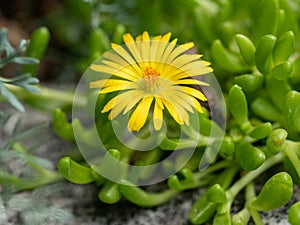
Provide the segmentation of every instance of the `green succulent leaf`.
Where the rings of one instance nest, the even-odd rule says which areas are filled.
[[[228,136],[225,136],[220,147],[219,154],[220,152],[220,155],[227,159],[227,158],[231,158],[234,154],[234,142],[232,138]]]
[[[55,133],[61,137],[62,138],[71,141],[75,141],[74,133],[73,132],[73,128],[72,124],[67,121],[67,119],[66,115],[62,110],[58,108],[53,111],[53,126]]]
[[[104,185],[100,191],[98,195],[99,199],[104,202],[110,204],[114,204],[118,202],[121,198],[122,196],[119,189],[119,184],[111,181],[106,181]]]
[[[34,30],[34,31],[31,35],[29,44],[26,51],[26,56],[28,57],[32,57],[39,60],[43,57],[45,53],[49,43],[50,37],[50,33],[47,27],[42,26]],[[23,67],[23,72],[29,73],[35,76],[37,68],[37,65],[27,65]]]
[[[292,31],[288,31],[277,40],[273,50],[273,55],[274,63],[277,64],[285,61],[288,60],[292,53],[294,49],[294,43],[295,39],[294,34]]]
[[[293,182],[291,177],[288,173],[284,172],[280,172],[271,177],[265,184],[262,189],[257,198],[250,206],[258,210],[265,211],[266,211],[278,208],[288,202],[292,196],[293,190]]]
[[[247,69],[242,60],[238,55],[235,55],[224,47],[220,40],[215,40],[212,45],[211,50],[211,54],[215,62],[223,69],[230,72],[237,73],[242,73],[247,71]]]
[[[248,92],[253,92],[257,90],[262,87],[263,81],[263,76],[255,74],[242,74],[244,75],[237,76],[234,78],[234,82],[241,87],[243,91]]]
[[[255,127],[250,131],[248,135],[253,138],[256,139],[262,139],[268,136],[272,131],[272,124],[270,122],[266,122],[266,123],[261,124]]]
[[[117,44],[121,44],[122,42],[122,38],[126,31],[126,27],[122,24],[118,24],[115,29],[114,31],[113,38],[112,37],[113,42]]]
[[[235,39],[237,43],[242,56],[244,60],[247,64],[247,65],[251,67],[254,66],[255,62],[255,53],[256,49],[254,45],[251,40],[247,37],[241,34],[237,34],[235,37]]]
[[[281,115],[280,113],[269,100],[263,97],[258,97],[260,98],[256,98],[251,104],[251,110],[258,116],[263,119],[267,121],[271,121],[271,122],[280,120]]]
[[[282,149],[283,145],[284,144],[286,139],[288,135],[287,131],[283,129],[280,128],[275,130],[268,136],[266,144],[267,148],[270,153],[275,154],[279,153]]]
[[[255,23],[254,28],[255,26],[254,33],[255,37],[259,37],[265,34],[276,34],[277,29],[279,21],[279,4],[277,0],[263,0],[258,2],[260,3],[258,5],[257,3],[257,8],[256,12],[258,16],[255,17]]]
[[[241,142],[236,145],[235,151],[235,155],[241,167],[246,170],[254,170],[256,169],[264,163],[266,157],[263,151],[251,145],[250,143],[246,142]]]
[[[204,195],[202,195],[193,205],[190,211],[189,215],[189,219],[192,224],[202,224],[208,221],[214,214],[217,207],[217,204],[213,202],[208,201]]]
[[[274,36],[269,34],[262,37],[260,39],[256,48],[255,56],[255,60],[257,68],[262,74],[267,74],[272,69],[273,65],[272,52],[275,45],[276,41],[277,38]]]
[[[292,84],[296,84],[300,82],[300,57],[299,57],[297,58],[296,58],[294,62],[292,64],[293,70],[290,77],[290,80]]]
[[[288,220],[291,225],[298,225],[300,222],[300,202],[296,202],[298,203],[293,204],[289,210],[288,215]]]
[[[96,181],[95,180],[95,177],[93,176],[91,172],[91,168],[86,168],[88,167],[83,166],[78,163],[74,161],[69,157],[65,157],[61,159],[60,159],[58,163],[58,168],[60,173],[68,180],[74,183],[79,184],[85,184]]]
[[[289,62],[284,62],[279,64],[272,69],[271,74],[273,77],[279,81],[285,80],[289,78],[293,70],[292,64]]]
[[[206,193],[206,199],[211,202],[220,203],[226,203],[227,199],[225,191],[219,184],[214,184],[216,185],[211,186]]]
[[[285,97],[287,93],[291,90],[291,87],[288,81],[286,80],[280,80],[280,81],[270,76],[269,75],[266,79],[266,89],[269,97],[273,105],[273,106],[277,107],[282,113],[285,109],[285,101],[286,101]]]
[[[286,105],[285,110],[285,114],[287,118],[287,120],[290,126],[297,131],[300,131],[300,93],[296,91],[293,90],[287,93],[285,100]]]
[[[168,186],[172,189],[180,191],[181,190],[185,190],[194,187],[195,183],[195,182],[192,171],[191,170],[187,168],[184,168],[180,170],[180,175],[181,173],[184,177],[184,178],[181,182],[179,179],[177,175],[172,175],[174,176],[169,177],[168,182]]]
[[[237,123],[241,126],[247,126],[249,125],[248,116],[248,110],[247,101],[244,93],[241,88],[237,85],[235,85],[230,89],[228,97],[228,107],[232,115]]]
[[[231,225],[231,223],[232,225],[230,216],[229,212],[225,212],[227,213],[217,213],[214,217],[213,221],[213,225]]]

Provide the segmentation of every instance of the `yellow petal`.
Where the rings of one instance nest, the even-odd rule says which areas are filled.
[[[199,99],[199,100],[206,101],[207,99],[204,94],[200,91],[193,88],[182,86],[180,87],[184,90],[183,91],[192,96]]]
[[[133,81],[134,81],[140,78],[141,76],[141,70],[139,67],[135,68],[134,69],[133,65],[129,65],[123,66],[118,63],[108,60],[103,60],[103,64],[104,64],[111,67],[116,69],[116,74],[119,74],[120,78],[122,75],[122,78],[127,79]]]
[[[171,32],[166,33],[168,34],[163,35],[162,39],[161,40],[165,42],[169,42],[171,36]]]
[[[183,48],[186,50],[188,50],[194,47],[195,46],[193,42],[188,42],[190,43],[186,43],[179,46]]]
[[[156,100],[154,107],[153,117],[154,129],[156,130],[160,130],[162,126],[163,122],[163,110],[159,103]]]
[[[172,94],[175,96],[176,96],[182,100],[180,101],[184,101],[186,105],[187,104],[188,104],[197,110],[197,111],[202,112],[203,112],[203,111],[202,107],[197,99],[187,93],[183,92],[179,89],[176,89],[176,93]]]
[[[190,42],[192,43],[188,43],[181,45],[177,46],[169,55],[165,61],[167,63],[171,64],[172,61],[177,57],[188,50],[189,49],[194,46],[194,43]]]
[[[141,61],[142,61],[141,53],[140,50],[142,49],[138,48],[137,42],[136,44],[134,41],[134,40],[130,34],[129,36],[123,37],[126,44],[126,46],[137,63]],[[144,42],[140,41],[142,42],[138,42],[139,44]],[[125,40],[126,38],[126,42]]]
[[[187,94],[185,94],[181,92],[178,92],[172,91],[168,93],[167,98],[170,101],[174,102],[174,103],[183,107],[188,111],[191,112],[193,112],[193,109],[187,100]]]
[[[150,41],[150,39],[149,35],[147,31],[144,31],[142,35],[142,40],[145,41]]]
[[[136,97],[138,102],[142,97],[139,92],[138,92],[134,90],[132,91],[127,91],[117,96],[118,98],[117,97],[114,103],[114,106],[111,111],[110,115],[109,115],[111,119],[115,118],[117,116],[123,111],[123,114],[125,114],[126,107],[127,107],[129,102],[132,102],[132,99]]]
[[[189,98],[193,105],[193,106],[198,112],[203,113],[204,111],[201,105],[198,100],[197,100],[194,98],[190,96]]]
[[[167,100],[166,99],[162,99],[163,104],[165,105],[167,110],[168,110],[170,114],[178,124],[183,125],[183,121],[181,117],[175,108],[174,105]]]
[[[192,113],[194,112],[193,109],[193,108],[189,102],[187,100],[188,95],[178,91],[173,91],[171,90],[166,93],[163,94],[166,94],[162,97],[167,101],[170,102],[178,113],[183,122],[188,125],[189,123],[189,116],[187,112],[188,111]]]
[[[135,42],[134,41],[134,40],[130,33],[127,33],[123,35],[123,39],[126,45],[127,44]]]
[[[163,106],[162,99],[160,97],[156,96],[155,95],[155,99],[156,103],[160,106],[160,108],[164,109],[164,104]]]
[[[110,100],[104,107],[101,112],[102,113],[108,112],[110,110],[114,107],[115,101],[118,96],[115,97],[111,99]]]
[[[128,125],[128,130],[131,131],[139,131],[144,125],[148,116],[150,108],[153,98],[154,97],[150,96],[142,99],[142,100],[132,114],[129,120]]]
[[[101,73],[103,73],[117,76],[122,78],[125,79],[129,80],[134,81],[139,78],[137,76],[133,71],[131,74],[129,74],[121,70],[118,70],[110,66],[102,64],[101,65],[97,65],[93,64],[90,68],[95,71]]]
[[[176,82],[177,84],[192,85],[197,85],[208,86],[210,85],[205,82],[195,79],[180,79],[182,80],[177,80]]]
[[[120,64],[124,66],[130,66],[134,68],[138,75],[141,70],[137,65],[135,58],[134,58],[128,53],[129,52],[122,47],[124,46],[116,45],[113,49],[117,54],[112,53],[108,52],[104,54],[104,57],[110,60]]]
[[[112,87],[116,87],[116,89],[118,89],[124,87],[124,88],[129,85],[133,83],[132,82],[123,80],[111,79],[103,79],[101,80],[95,81],[90,83],[90,87],[93,88],[99,88]]]
[[[193,54],[183,54],[174,59],[171,63],[174,67],[179,68],[183,67],[182,66],[197,60],[198,61],[200,61],[199,55]]]
[[[150,46],[150,40],[147,40],[147,37],[145,41],[144,39],[140,44],[139,48],[139,52],[141,52],[141,60],[139,60],[145,62],[145,60],[148,61],[150,60],[150,51],[151,53]],[[145,38],[144,36],[143,34],[143,38]]]
[[[161,41],[162,37],[162,35],[157,35],[159,36],[155,36],[151,39],[154,41]]]
[[[179,73],[175,74],[169,74],[169,78],[173,80],[177,80],[188,77],[194,77],[207,74],[211,72],[212,72],[212,68],[208,67],[197,67],[194,65],[186,65],[182,67],[181,66]]]
[[[168,45],[165,50],[162,56],[161,61],[163,62],[167,61],[166,60],[169,56],[173,50],[176,46],[177,39],[175,39],[170,43],[168,43]]]
[[[129,90],[118,95],[111,99],[104,107],[101,112],[104,113],[110,111],[108,110],[112,110],[112,111],[109,116],[110,119],[114,119],[121,111],[127,107],[129,103],[131,103],[133,98],[136,98],[137,95],[139,99],[137,100],[139,100],[144,96],[141,96],[140,91],[133,90]]]
[[[142,35],[138,35],[136,38],[136,42],[142,41]]]
[[[131,110],[144,96],[144,95],[143,91],[138,90],[134,90],[136,91],[127,99],[127,105],[125,109],[124,110],[123,114],[124,114]],[[128,101],[129,100],[131,101]]]

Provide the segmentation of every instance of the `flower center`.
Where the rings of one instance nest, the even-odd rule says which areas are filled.
[[[142,74],[145,82],[145,86],[146,90],[152,94],[159,92],[160,88],[159,89],[159,84],[158,79],[159,81],[160,74],[157,70],[150,66],[148,66],[143,70]]]
[[[152,67],[151,66],[147,66],[143,71],[143,78],[147,80],[156,79],[160,76],[160,73]]]

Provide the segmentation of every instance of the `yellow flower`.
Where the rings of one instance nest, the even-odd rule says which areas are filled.
[[[204,93],[188,85],[209,85],[206,83],[198,80],[192,77],[209,73],[213,70],[209,67],[210,63],[200,59],[201,55],[188,53],[188,50],[194,47],[194,43],[188,43],[180,45],[176,45],[177,39],[169,42],[171,33],[155,37],[150,40],[149,33],[145,32],[135,39],[129,34],[125,34],[123,37],[125,44],[124,46],[112,44],[112,50],[103,54],[103,58],[100,64],[92,64],[91,69],[98,72],[111,75],[110,79],[101,79],[90,83],[90,88],[101,88],[100,93],[108,93],[118,91],[121,92],[109,101],[103,108],[102,113],[110,111],[109,119],[113,119],[121,113],[125,114],[134,109],[128,122],[128,131],[139,131],[144,125],[148,117],[148,114],[153,111],[153,121],[155,130],[160,130],[163,123],[163,110],[167,109],[176,122],[181,125],[185,124],[189,126],[189,116],[188,112],[194,112],[193,108],[200,112],[204,112],[198,100],[207,101]]]

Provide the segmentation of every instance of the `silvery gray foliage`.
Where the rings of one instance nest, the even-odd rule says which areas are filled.
[[[30,57],[22,56],[23,52],[24,53],[29,42],[28,40],[21,40],[18,48],[14,48],[10,43],[8,39],[8,30],[5,28],[0,28],[0,69],[7,65],[9,63],[13,63],[22,65],[25,64],[38,64],[40,60]],[[0,96],[8,100],[12,106],[14,106],[19,112],[24,112],[24,107],[21,103],[10,90],[6,85],[12,85],[20,87],[30,92],[39,93],[40,91],[39,89],[33,86],[39,82],[37,78],[32,77],[30,73],[24,73],[11,78],[7,78],[0,76]]]
[[[19,214],[19,219],[18,224],[23,225],[59,224],[64,225],[73,224],[74,220],[73,216],[70,212],[59,207],[55,204],[51,202],[51,198],[61,191],[64,187],[61,183],[57,183],[52,185],[42,186],[38,188],[31,192],[29,192],[14,194],[7,192],[0,193],[0,224],[8,224],[9,215],[13,214],[15,218]]]

